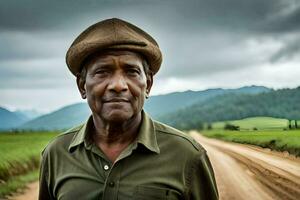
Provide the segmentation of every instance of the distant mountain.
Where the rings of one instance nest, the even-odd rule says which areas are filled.
[[[37,111],[32,109],[33,110],[18,110],[14,111],[15,114],[20,115],[27,118],[28,119],[33,119],[39,116],[43,115],[43,113]]]
[[[173,111],[184,108],[196,102],[203,102],[208,99],[216,96],[221,95],[228,93],[247,94],[255,94],[263,92],[268,92],[272,90],[264,87],[253,86],[236,89],[213,89],[202,91],[190,91],[173,93],[164,95],[160,95],[151,97],[147,100],[145,105],[145,109],[149,114],[155,118],[166,114]],[[86,103],[79,103],[64,107],[56,111],[39,117],[30,121],[19,127],[21,129],[28,129],[37,130],[42,129],[46,130],[61,129],[67,129],[79,124],[83,122],[87,119],[90,114],[90,111]]]
[[[164,116],[160,117],[160,120],[166,123],[181,129],[190,129],[199,127],[204,122],[210,122],[243,119],[249,117],[264,116],[300,120],[300,87],[293,89],[287,89],[275,90],[264,93],[252,94],[225,94],[211,98],[204,102],[199,102]]]
[[[271,89],[261,86],[249,86],[236,89],[210,89],[202,91],[193,91],[177,92],[164,95],[152,96],[146,101],[145,106],[145,110],[149,113],[155,118],[158,118],[162,116],[180,109],[184,108],[197,102],[203,102],[211,98],[219,95],[223,95],[228,93],[243,94],[255,94],[272,91]]]
[[[20,125],[28,120],[28,118],[22,115],[18,114],[15,113],[8,110],[4,108],[0,107],[0,130],[6,130],[18,127]]]
[[[62,108],[53,112],[36,118],[26,123],[19,127],[19,129],[41,130],[60,130],[67,129],[84,122],[88,117],[90,115],[90,111],[87,104],[85,103],[76,103],[78,104],[73,104]]]

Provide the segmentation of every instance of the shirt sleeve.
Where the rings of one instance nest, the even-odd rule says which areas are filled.
[[[54,200],[54,196],[53,198],[49,189],[48,178],[49,171],[48,173],[48,160],[46,154],[42,155],[40,167],[39,180],[39,195],[38,200]]]
[[[196,160],[192,166],[192,171],[190,179],[191,180],[190,185],[190,200],[218,200],[219,196],[216,183],[214,174],[212,166],[206,152],[204,152],[199,156],[198,156]]]

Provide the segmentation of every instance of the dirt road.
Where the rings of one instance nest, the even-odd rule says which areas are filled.
[[[23,194],[19,194],[14,196],[8,199],[11,200],[37,200],[38,198],[38,182],[32,182],[34,183],[30,183],[27,187],[27,189],[25,189]]]
[[[202,136],[195,132],[189,133],[206,148],[215,171],[216,177],[221,200],[293,200],[300,199],[300,159],[283,153],[272,152],[268,150],[248,145],[244,145],[219,141],[214,139],[209,139]],[[32,183],[24,194],[13,197],[12,200],[37,200],[38,183]]]
[[[202,136],[195,132],[191,132],[191,135],[206,148],[215,171],[217,183],[220,195],[220,199],[225,200],[244,200],[267,200],[272,199],[277,200],[293,200],[300,199],[300,159],[285,153],[272,152],[269,150],[249,145],[245,145],[225,142],[213,139],[209,139]]]

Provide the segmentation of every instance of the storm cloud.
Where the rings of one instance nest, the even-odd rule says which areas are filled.
[[[153,94],[176,91],[176,86],[169,83],[177,84],[184,83],[186,89],[197,89],[196,85],[201,83],[201,89],[226,86],[237,87],[246,84],[259,84],[276,87],[292,87],[300,84],[299,80],[288,83],[289,77],[281,82],[272,82],[271,73],[260,76],[260,80],[249,75],[247,83],[226,79],[226,77],[237,80],[245,74],[262,72],[262,69],[283,68],[287,66],[294,66],[299,61],[300,49],[300,2],[296,0],[191,0],[184,1],[174,0],[123,0],[119,1],[99,0],[50,1],[28,0],[2,0],[0,4],[0,90],[33,89],[51,90],[65,88],[77,92],[73,76],[69,73],[65,63],[65,54],[69,46],[78,34],[93,23],[107,18],[118,17],[127,20],[148,32],[157,40],[162,50],[164,58],[161,70],[156,78],[158,85],[154,85]],[[1,100],[0,105],[8,103]],[[211,80],[216,80],[214,85]]]

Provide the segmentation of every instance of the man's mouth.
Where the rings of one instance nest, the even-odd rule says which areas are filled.
[[[109,98],[111,99],[106,99],[102,102],[107,103],[118,103],[127,102],[128,104],[129,100],[125,98]]]

